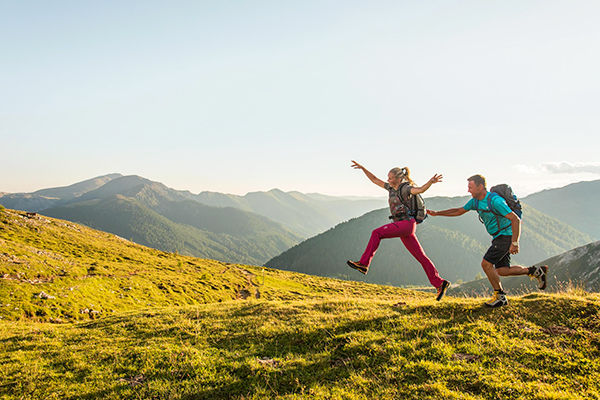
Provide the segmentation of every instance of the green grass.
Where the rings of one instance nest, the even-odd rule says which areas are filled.
[[[600,298],[596,295],[533,295],[523,298],[511,298],[511,306],[497,310],[482,309],[480,299],[449,299],[440,303],[408,291],[388,299],[333,296],[327,299],[276,301],[253,300],[131,312],[87,322],[60,325],[47,323],[9,322],[0,323],[0,350],[3,375],[0,379],[0,394],[7,398],[148,398],[181,399],[319,398],[494,399],[600,399],[600,317]],[[548,329],[557,326],[564,327],[564,333],[553,333]],[[393,307],[399,300],[406,304]],[[460,357],[474,357],[471,362]]]
[[[188,257],[147,248],[109,234],[66,221],[44,217],[29,219],[19,212],[6,210],[0,214],[0,320],[15,320],[69,322],[153,307],[182,306],[224,301],[247,297],[273,300],[282,299],[296,299],[355,293],[390,294],[398,292],[396,288],[327,279],[266,268]],[[38,298],[41,292],[55,298]]]
[[[5,209],[0,216],[0,399],[301,399],[600,399],[600,295],[577,290],[560,294],[535,294],[509,298],[510,306],[495,310],[482,309],[482,298],[447,298],[435,303],[432,293],[316,277],[268,269],[179,256],[145,248],[110,235],[59,220],[29,219]],[[56,298],[42,299],[35,296],[42,291]]]

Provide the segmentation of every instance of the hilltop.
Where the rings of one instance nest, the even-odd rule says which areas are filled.
[[[510,306],[495,311],[481,308],[482,298],[448,298],[436,303],[431,293],[319,277],[165,253],[70,222],[0,208],[0,369],[0,398],[44,398],[131,399],[144,398],[197,399],[333,399],[401,398],[406,399],[600,399],[600,296],[580,291],[557,294],[535,294],[510,298]]]

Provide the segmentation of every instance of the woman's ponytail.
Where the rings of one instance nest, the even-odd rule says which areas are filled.
[[[403,168],[404,172],[404,177],[407,182],[412,186],[415,186],[415,182],[411,179],[410,174],[410,169],[407,167],[405,167]]]

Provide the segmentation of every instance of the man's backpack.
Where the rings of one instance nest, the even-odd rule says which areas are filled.
[[[490,192],[495,193],[499,195],[504,199],[511,210],[520,218],[522,218],[522,207],[520,202],[510,186],[506,184],[498,184],[500,185],[493,186],[490,190]]]
[[[400,186],[398,191],[400,195],[400,199],[404,205],[408,208],[408,215],[414,218],[417,224],[422,223],[427,217],[427,211],[425,206],[425,202],[420,194],[412,194],[408,191],[407,195],[403,197],[404,187],[409,184],[406,182]]]
[[[509,226],[501,227],[500,224],[500,217],[504,216],[495,211],[492,206],[492,200],[495,196],[499,196],[504,199],[511,210],[521,219],[522,217],[522,207],[517,197],[510,186],[506,184],[501,184],[494,186],[490,189],[490,193],[487,199],[488,210],[479,210],[479,200],[475,199],[475,206],[476,210],[484,212],[491,212],[496,218],[498,226],[498,230],[497,233]],[[481,216],[479,218],[482,223],[483,223]]]

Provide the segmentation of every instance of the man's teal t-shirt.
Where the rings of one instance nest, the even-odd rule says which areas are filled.
[[[512,236],[512,225],[510,220],[503,216],[512,212],[504,199],[498,195],[493,195],[491,202],[494,212],[501,215],[497,217],[493,212],[483,212],[480,210],[488,210],[488,197],[491,195],[489,191],[483,199],[478,201],[478,213],[482,219],[486,228],[487,232],[495,238],[502,235],[508,235]],[[475,199],[471,198],[463,207],[466,211],[475,210]],[[498,221],[501,229],[498,233]]]

